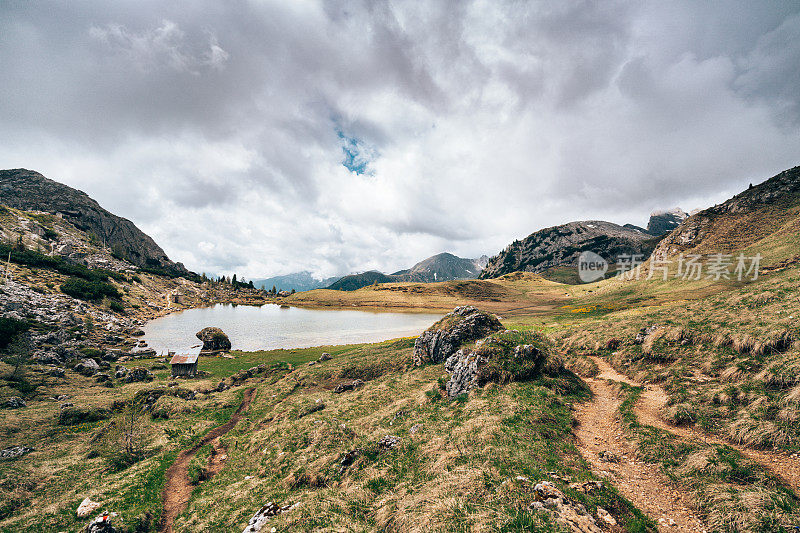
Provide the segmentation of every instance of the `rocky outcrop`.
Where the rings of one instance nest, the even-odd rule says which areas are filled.
[[[200,353],[206,355],[230,351],[231,347],[231,343],[228,337],[221,329],[214,327],[207,327],[196,333],[196,337],[204,343]]]
[[[552,483],[547,480],[534,485],[535,500],[529,506],[533,510],[552,513],[556,521],[567,527],[574,533],[603,533],[602,529],[598,526],[596,521],[583,505],[568,498]]]
[[[176,273],[187,273],[183,264],[172,262],[165,253],[151,238],[136,227],[131,221],[117,216],[102,208],[98,203],[83,192],[49,179],[34,171],[23,169],[0,170],[0,204],[27,211],[41,211],[59,215],[77,228],[102,240],[119,255],[137,266],[162,268]]]
[[[280,506],[272,502],[270,502],[261,507],[249,521],[247,526],[243,531],[243,533],[257,533],[263,530],[271,518],[277,515],[290,511],[299,505],[298,503],[291,505]]]
[[[613,264],[620,255],[642,254],[646,259],[654,247],[653,236],[638,229],[601,221],[581,221],[548,228],[533,233],[524,239],[515,241],[499,254],[491,258],[480,275],[481,279],[494,278],[517,271],[541,272],[556,266],[577,265],[577,259],[583,251],[592,251]]]
[[[8,409],[16,409],[26,407],[26,402],[20,397],[14,396],[5,401],[3,406]]]
[[[465,343],[474,341],[504,328],[496,316],[479,310],[472,306],[463,306],[456,308],[424,332],[415,342],[413,357],[413,361],[416,366],[428,363],[441,363],[454,353]]]
[[[452,374],[446,385],[448,396],[452,398],[484,385],[489,382],[505,383],[532,379],[543,374],[555,375],[563,371],[563,362],[554,352],[548,341],[536,332],[501,331],[479,341],[474,348],[462,348],[448,358],[445,363],[445,369]]]

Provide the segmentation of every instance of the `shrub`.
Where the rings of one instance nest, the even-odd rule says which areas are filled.
[[[92,281],[79,278],[70,278],[60,287],[62,292],[73,297],[84,300],[101,300],[106,297],[119,299],[121,295],[116,287],[103,281]]]
[[[6,348],[8,345],[16,335],[29,329],[29,324],[25,321],[12,318],[0,318],[0,349]]]
[[[120,301],[116,300],[111,300],[109,303],[109,307],[112,311],[123,314],[125,313],[125,308],[124,304]]]
[[[74,425],[102,420],[109,418],[111,414],[109,410],[104,408],[78,407],[67,407],[61,410],[58,419],[58,424],[67,426]]]

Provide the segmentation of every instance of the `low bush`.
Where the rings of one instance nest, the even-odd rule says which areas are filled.
[[[60,288],[63,293],[79,299],[96,301],[101,300],[105,297],[119,299],[121,295],[116,287],[106,282],[100,281],[92,281],[79,278],[71,278],[62,284]]]
[[[97,421],[107,419],[111,416],[111,412],[107,408],[87,407],[67,407],[61,410],[58,419],[58,424],[68,426],[84,423],[96,422]]]

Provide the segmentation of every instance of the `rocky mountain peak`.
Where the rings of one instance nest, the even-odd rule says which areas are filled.
[[[147,235],[140,230],[129,220],[115,215],[106,210],[84,192],[49,179],[37,172],[25,169],[0,170],[0,204],[24,211],[36,211],[53,214],[67,221],[76,228],[89,236],[102,242],[118,256],[137,266],[161,269],[177,273],[187,272],[182,264],[171,261],[163,250]]]
[[[679,207],[671,209],[654,211],[650,216],[646,231],[651,235],[658,236],[668,233],[678,227],[683,221],[687,219],[689,215]]]

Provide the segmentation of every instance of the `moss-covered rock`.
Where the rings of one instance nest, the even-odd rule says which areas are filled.
[[[457,351],[463,344],[480,339],[496,331],[503,330],[503,327],[495,315],[480,310],[472,306],[463,306],[456,308],[424,332],[415,342],[413,361],[416,366],[420,366],[426,363],[441,363]]]
[[[556,353],[548,339],[537,332],[523,332],[506,330],[491,335],[479,341],[474,348],[464,347],[447,359],[445,369],[452,374],[446,385],[447,394],[452,398],[490,382],[502,384],[517,381],[529,380],[544,375],[558,375],[564,371],[563,361]]]

